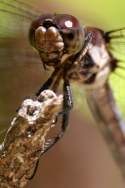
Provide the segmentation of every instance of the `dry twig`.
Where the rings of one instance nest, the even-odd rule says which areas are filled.
[[[57,114],[61,111],[63,98],[62,95],[58,96],[50,90],[44,90],[41,94],[36,100],[26,99],[22,104],[16,116],[13,120],[9,129],[7,133],[1,148],[0,159],[0,188],[21,188],[25,186],[29,180],[32,175],[36,165],[37,161],[41,155],[41,151],[44,150],[45,143],[45,139],[48,132],[55,124],[54,124]]]

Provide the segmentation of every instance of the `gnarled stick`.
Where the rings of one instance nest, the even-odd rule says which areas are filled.
[[[29,180],[35,168],[37,160],[39,159],[42,150],[44,150],[45,139],[48,132],[55,124],[55,120],[58,113],[61,112],[63,99],[62,95],[57,96],[50,90],[44,90],[36,100],[26,99],[22,104],[15,118],[14,118],[2,144],[0,155],[0,188],[21,188],[25,186]]]

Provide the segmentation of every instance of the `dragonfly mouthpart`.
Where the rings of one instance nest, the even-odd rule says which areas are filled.
[[[53,26],[51,26],[47,28],[43,26],[39,26],[36,30],[35,32],[35,36],[36,48],[41,51],[47,52],[48,53],[55,52],[59,51],[59,52],[63,50],[64,48],[64,44],[63,39],[59,32],[57,28]]]

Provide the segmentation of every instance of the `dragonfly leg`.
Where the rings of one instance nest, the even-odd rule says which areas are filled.
[[[73,107],[72,93],[71,92],[70,85],[68,80],[66,80],[65,79],[64,84],[63,90],[64,96],[63,102],[64,100],[63,105],[63,111],[58,114],[62,114],[60,115],[65,114],[70,111]]]
[[[72,109],[73,105],[72,96],[70,86],[69,81],[65,80],[64,82],[63,91],[64,95],[63,104],[63,110],[64,108],[63,112],[59,113],[57,116],[57,118],[55,122],[57,122],[58,118],[58,116],[62,115],[62,121],[61,130],[57,135],[57,136],[51,139],[50,138],[48,144],[46,141],[47,145],[44,150],[44,151],[41,152],[41,156],[42,155],[48,151],[53,145],[55,145],[56,142],[63,136],[65,132],[67,127],[68,127],[68,123],[70,110]]]
[[[53,81],[53,73],[50,77],[42,86],[38,91],[36,94],[36,96],[39,96],[42,91],[48,89],[51,85]]]
[[[51,139],[50,138],[48,143],[48,141],[46,142],[44,150],[41,151],[41,155],[45,154],[50,148],[51,148],[61,139],[65,132],[67,127],[68,127],[69,116],[70,110],[71,110],[73,106],[72,97],[69,81],[67,80],[65,80],[64,83],[63,90],[64,96],[63,109],[64,109],[62,113],[60,114],[59,115],[59,116],[62,115],[62,121],[61,132],[59,132],[59,134],[55,137]],[[29,180],[33,178],[36,173],[39,163],[39,158],[36,163],[36,165],[32,175],[30,175],[32,176],[28,178]],[[48,85],[47,81],[43,86],[45,85],[45,87],[47,83]],[[58,116],[57,117],[58,119]]]
[[[50,88],[53,83],[55,79],[56,76],[57,78],[58,69],[55,69],[51,75],[48,79],[41,87],[36,94],[36,96],[39,96],[42,91]]]

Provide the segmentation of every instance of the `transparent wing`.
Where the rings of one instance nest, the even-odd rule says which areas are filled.
[[[39,11],[34,9],[32,5],[32,0],[27,1],[15,0],[1,0],[0,3],[0,127],[4,128],[9,125],[12,118],[15,113],[16,108],[19,106],[24,97],[31,95],[36,92],[41,84],[42,80],[42,63],[41,63],[38,55],[32,48],[29,43],[28,38],[28,30],[31,23],[36,17],[39,13]],[[35,0],[34,3],[35,5]]]
[[[13,0],[1,0],[0,3],[0,60],[1,58],[0,64],[0,68],[13,66],[13,61],[15,64],[16,65],[14,66],[19,65],[19,59],[21,58],[18,58],[18,64],[17,62],[15,63],[16,57],[22,57],[22,62],[21,64],[24,64],[24,58],[25,56],[27,60],[27,56],[32,57],[29,59],[32,59],[33,55],[31,55],[33,53],[28,40],[28,31],[31,23],[38,15],[39,11],[35,11],[31,5],[30,6],[31,1],[28,1],[28,5],[25,1]],[[3,62],[4,58],[6,58],[5,61],[4,60]],[[31,54],[29,55],[31,56],[27,55],[27,54]]]
[[[125,59],[125,28],[120,28],[122,29],[118,29],[110,31],[105,33],[105,38],[107,42],[108,48],[110,49],[114,56],[123,58],[124,61]]]
[[[25,2],[17,0],[1,0],[0,3],[0,36],[5,38],[6,37],[17,37],[17,35],[22,36],[22,35],[25,36],[25,35],[28,31],[29,26],[32,20],[34,19],[38,16],[38,12],[33,11],[33,7],[32,9],[30,5],[30,0],[28,5]]]
[[[118,29],[110,31],[105,33],[105,38],[107,42],[107,46],[113,56],[117,61],[116,66],[116,68],[111,75],[110,80],[111,84],[115,97],[116,100],[118,104],[119,108],[120,108],[123,115],[124,117],[125,113],[125,105],[124,101],[125,93],[125,58],[125,28],[120,28],[122,29]]]

